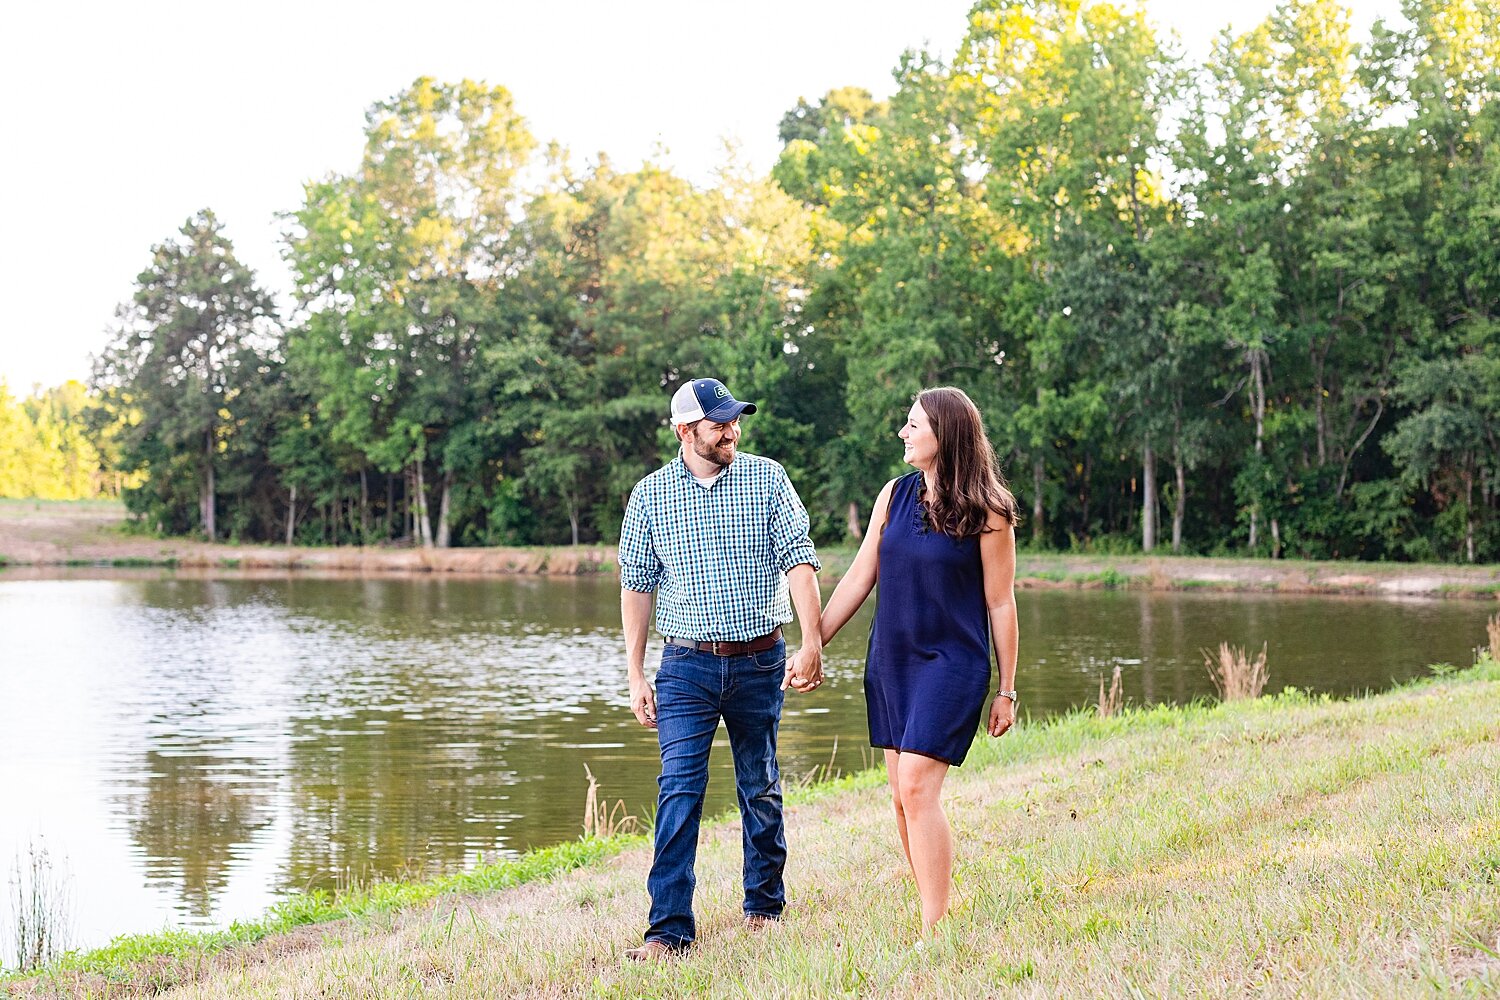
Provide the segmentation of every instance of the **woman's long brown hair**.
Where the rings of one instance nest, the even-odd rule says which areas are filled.
[[[992,446],[985,432],[980,412],[966,393],[955,387],[936,387],[920,391],[916,399],[928,418],[937,441],[937,457],[933,471],[934,495],[926,497],[928,511],[934,526],[953,537],[970,537],[983,533],[992,513],[999,513],[1011,527],[1019,521],[1018,503],[1003,482]]]

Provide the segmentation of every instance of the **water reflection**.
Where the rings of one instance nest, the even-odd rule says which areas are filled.
[[[216,579],[149,575],[127,580],[0,581],[0,776],[9,792],[0,823],[0,860],[40,833],[74,859],[82,944],[97,944],[122,931],[216,924],[256,915],[287,891],[418,871],[433,873],[571,838],[579,833],[589,765],[609,797],[646,816],[655,800],[655,736],[637,725],[627,708],[616,583],[608,579]],[[1346,694],[1414,675],[1432,661],[1469,662],[1490,604],[1282,598],[1235,595],[1039,592],[1020,595],[1022,715],[1043,716],[1089,702],[1117,664],[1129,702],[1181,701],[1212,694],[1199,649],[1223,641],[1270,649],[1273,689],[1289,684]],[[795,777],[827,764],[846,771],[868,765],[861,678],[868,609],[827,652],[828,683],[816,695],[789,697],[782,732],[782,770]],[[713,759],[709,812],[733,805],[728,745],[721,737]]]
[[[169,749],[149,749],[144,756],[142,786],[121,791],[118,807],[131,841],[141,850],[146,886],[168,889],[186,915],[207,920],[214,916],[215,904],[228,885],[233,867],[245,859],[247,847],[273,824],[273,804],[263,763],[252,758],[222,756],[198,740],[181,740]]]

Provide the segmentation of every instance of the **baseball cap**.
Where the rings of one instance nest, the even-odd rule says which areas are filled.
[[[737,401],[719,379],[705,378],[688,381],[676,391],[671,402],[671,420],[673,424],[691,423],[703,418],[718,423],[727,423],[737,418],[743,413],[756,413],[756,404]]]

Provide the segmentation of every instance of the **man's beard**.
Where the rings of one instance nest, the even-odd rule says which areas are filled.
[[[695,437],[693,441],[693,449],[696,455],[703,459],[721,467],[726,467],[732,462],[734,455],[733,447],[725,444],[711,445]]]

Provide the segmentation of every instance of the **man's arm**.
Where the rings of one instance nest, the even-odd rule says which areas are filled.
[[[621,609],[626,649],[628,678],[631,709],[640,723],[649,728],[656,728],[656,704],[654,691],[646,680],[644,672],[644,659],[648,630],[653,604],[652,594],[621,588]]]
[[[656,705],[654,692],[644,677],[644,655],[653,602],[653,594],[661,585],[664,569],[653,542],[647,502],[639,483],[627,503],[622,524],[618,555],[622,588],[621,599],[622,624],[625,638],[628,678],[632,711],[643,726],[656,728]]]
[[[800,563],[789,570],[787,575],[792,599],[801,631],[802,645],[795,655],[788,659],[787,669],[782,686],[783,691],[789,686],[800,692],[811,691],[822,683],[821,597],[813,565]]]

